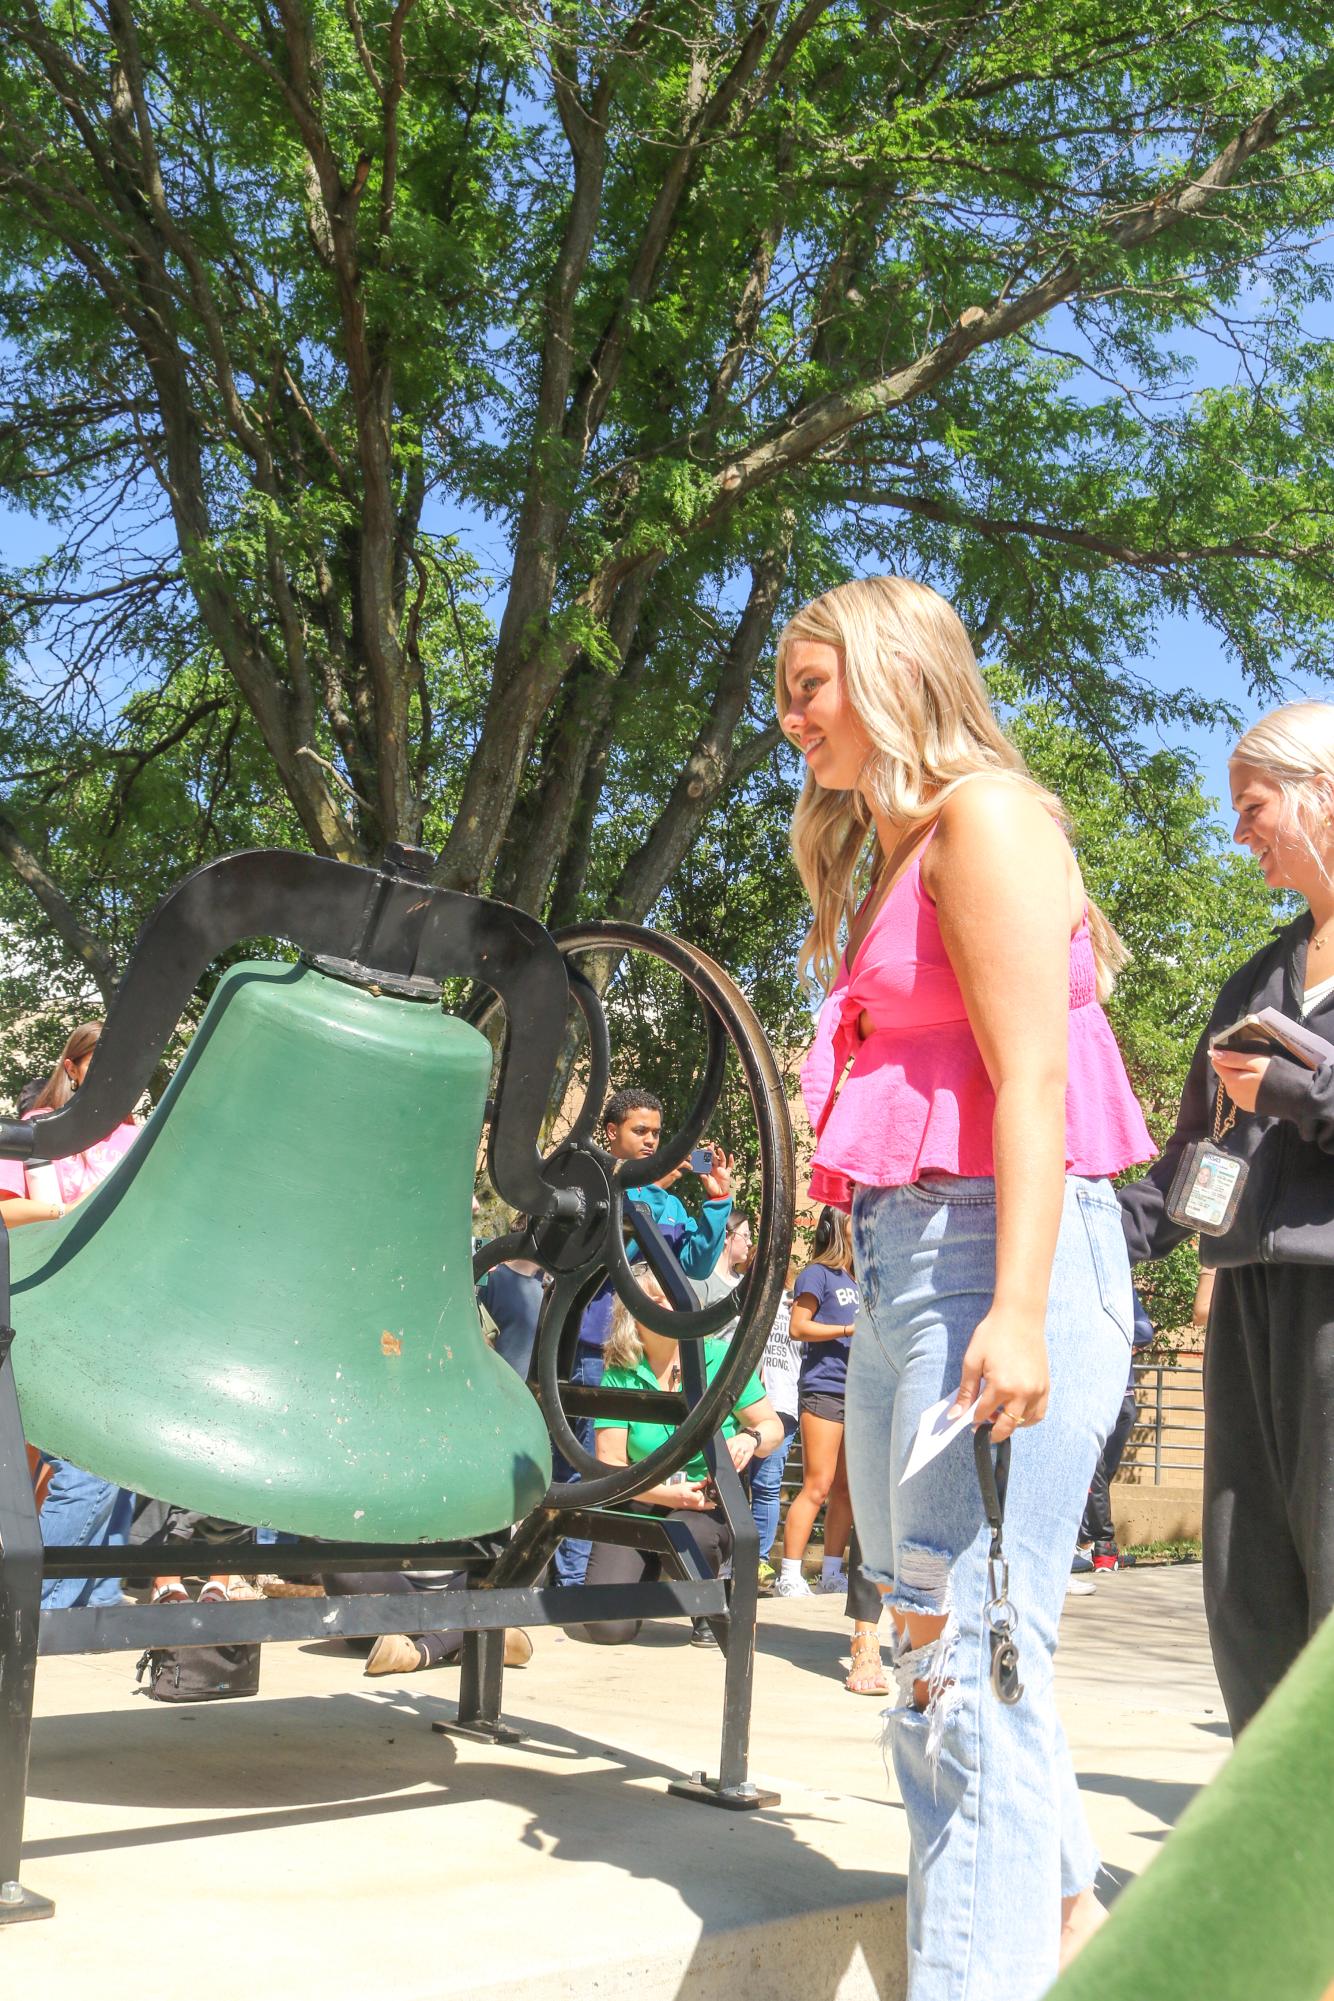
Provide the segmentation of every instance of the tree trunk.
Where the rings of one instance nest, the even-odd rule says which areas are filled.
[[[115,964],[106,948],[87,930],[71,903],[24,842],[8,816],[0,812],[0,850],[43,909],[56,933],[72,956],[81,962],[96,985],[105,1004],[109,1005],[119,980]]]
[[[729,784],[736,760],[734,733],[745,707],[761,651],[767,642],[787,566],[791,536],[754,566],[748,602],[732,635],[709,716],[649,836],[625,864],[608,901],[608,915],[627,921],[642,922],[696,839],[703,822]],[[773,742],[779,738],[774,724]]]

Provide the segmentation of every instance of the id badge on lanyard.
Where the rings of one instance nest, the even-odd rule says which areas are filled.
[[[1236,1213],[1249,1171],[1249,1163],[1224,1151],[1219,1143],[1235,1124],[1236,1108],[1230,1101],[1226,1120],[1224,1116],[1225,1093],[1221,1080],[1218,1086],[1212,1139],[1201,1139],[1184,1150],[1165,1205],[1171,1219],[1205,1235],[1222,1235],[1230,1228]]]

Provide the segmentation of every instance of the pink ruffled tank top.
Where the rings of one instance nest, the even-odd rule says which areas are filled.
[[[103,1139],[94,1143],[83,1152],[59,1157],[52,1162],[61,1199],[67,1205],[78,1202],[100,1183],[136,1140],[142,1128],[132,1121],[125,1121]],[[36,1119],[50,1114],[44,1111],[28,1115]]]
[[[926,843],[881,905],[849,969],[846,954],[818,1018],[817,1033],[801,1072],[802,1093],[817,1140],[809,1192],[813,1199],[847,1211],[855,1186],[903,1186],[932,1171],[974,1178],[993,1176],[992,1131],[996,1101],[939,928],[936,910],[920,879]],[[1098,1179],[1155,1158],[1156,1151],[1098,996],[1087,912],[1070,945],[1069,1062],[1066,1101],[1066,1168],[1077,1175]],[[876,1025],[864,1039],[858,1025],[864,1011]]]

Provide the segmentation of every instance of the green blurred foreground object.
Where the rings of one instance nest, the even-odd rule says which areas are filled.
[[[1334,1624],[1326,1622],[1244,1734],[1223,1770],[1192,1803],[1151,1868],[1118,1899],[1114,1913],[1051,1991],[1051,2001],[1319,2001],[1334,1980]]]
[[[473,1287],[470,1206],[492,1054],[484,1036],[431,1003],[348,985],[310,966],[238,965],[224,977],[173,1081],[139,1140],[94,1193],[61,1222],[14,1234],[15,1372],[29,1441],[132,1489],[225,1518],[341,1540],[441,1540],[505,1529],[537,1507],[551,1479],[550,1444],[541,1411],[523,1382],[483,1341]]]

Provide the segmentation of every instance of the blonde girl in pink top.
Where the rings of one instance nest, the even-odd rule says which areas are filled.
[[[887,1712],[887,1734],[913,1841],[909,1895],[910,2001],[1035,2001],[1102,1914],[1093,1888],[1098,1870],[1054,1701],[1051,1664],[1070,1562],[1091,1473],[1124,1391],[1133,1325],[1129,1268],[1111,1175],[1154,1152],[1100,1003],[1124,954],[1109,924],[1089,905],[1057,801],[1039,787],[996,723],[962,622],[932,589],[892,576],[847,584],[810,603],[784,629],[778,648],[778,714],[808,767],[791,834],[794,856],[814,911],[801,962],[828,995],[802,1083],[818,1138],[812,1194],[851,1210],[861,1305],[847,1376],[846,1452],[864,1569],[883,1591],[894,1622],[898,1704]],[[899,1485],[920,1415],[944,1396],[1013,1441],[1005,1533],[1024,1694],[1003,1704],[991,1688],[986,1528],[970,1436]]]

